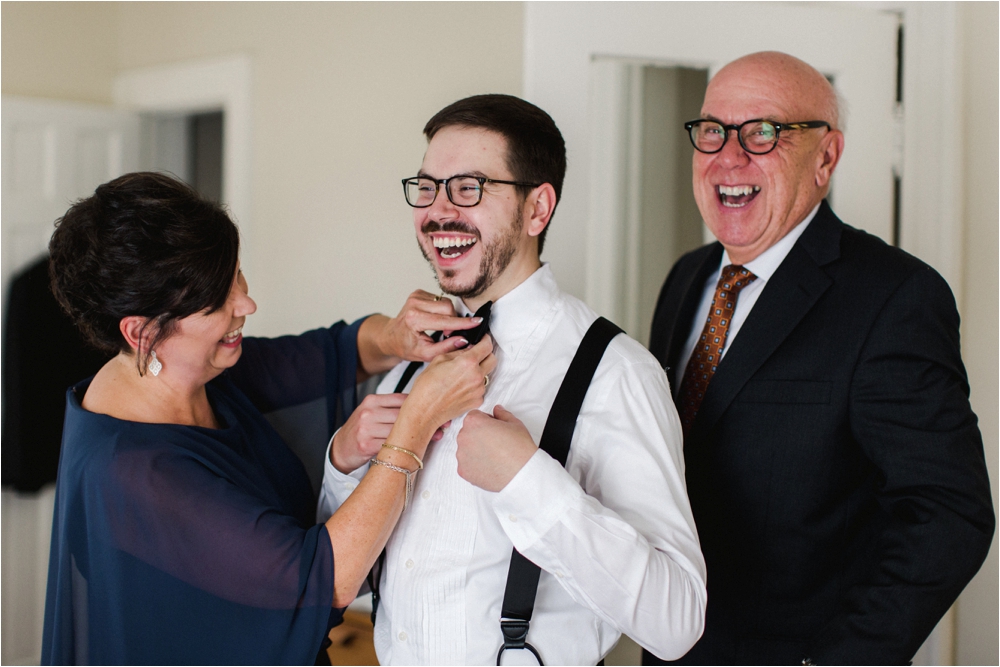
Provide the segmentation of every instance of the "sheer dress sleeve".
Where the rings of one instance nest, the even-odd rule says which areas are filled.
[[[328,328],[309,331],[299,335],[273,338],[244,338],[241,360],[226,373],[234,383],[262,413],[266,413],[326,397],[329,434],[356,408],[355,391],[358,358],[357,347],[358,330],[365,317],[349,325],[341,321]]]
[[[210,398],[226,423],[222,429],[122,422],[71,406],[68,422],[79,420],[67,437],[57,493],[43,655],[45,663],[164,664],[313,664],[331,626],[340,620],[340,611],[332,609],[334,561],[325,526],[314,524],[312,494],[300,463],[262,423],[264,418],[228,383],[210,387]]]

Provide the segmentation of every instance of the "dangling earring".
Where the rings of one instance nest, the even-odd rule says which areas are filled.
[[[158,376],[158,375],[162,369],[162,363],[158,359],[155,351],[152,351],[151,354],[152,359],[148,364],[148,369],[152,374],[154,376]]]

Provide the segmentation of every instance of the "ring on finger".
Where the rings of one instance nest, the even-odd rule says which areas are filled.
[[[433,300],[436,302],[440,301],[444,298],[444,294],[434,295]]]
[[[490,377],[488,374],[484,375],[484,388],[488,387],[490,381]]]

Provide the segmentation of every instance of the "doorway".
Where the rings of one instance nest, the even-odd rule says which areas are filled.
[[[661,65],[601,57],[593,65],[595,95],[603,99],[600,109],[602,117],[594,132],[595,157],[603,170],[594,177],[600,183],[592,214],[599,217],[598,224],[605,232],[619,226],[618,245],[609,247],[619,268],[617,321],[629,335],[645,345],[662,279],[679,256],[705,243],[706,235],[692,191],[691,149],[682,124],[698,116],[710,73],[706,68]]]
[[[140,169],[170,173],[193,187],[202,197],[218,203],[223,203],[223,168],[224,110],[185,114],[169,113],[140,113],[140,130],[139,159]]]

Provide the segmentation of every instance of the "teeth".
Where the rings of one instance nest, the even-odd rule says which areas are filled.
[[[476,243],[476,237],[433,237],[432,240],[434,247],[439,249],[457,247],[463,247]]]
[[[228,333],[223,337],[222,341],[225,343],[231,343],[235,341],[241,334],[242,330],[242,326],[232,332]]]
[[[734,196],[743,196],[751,194],[753,192],[760,192],[760,186],[743,185],[741,186],[731,186],[719,185],[718,190],[721,195]]]

